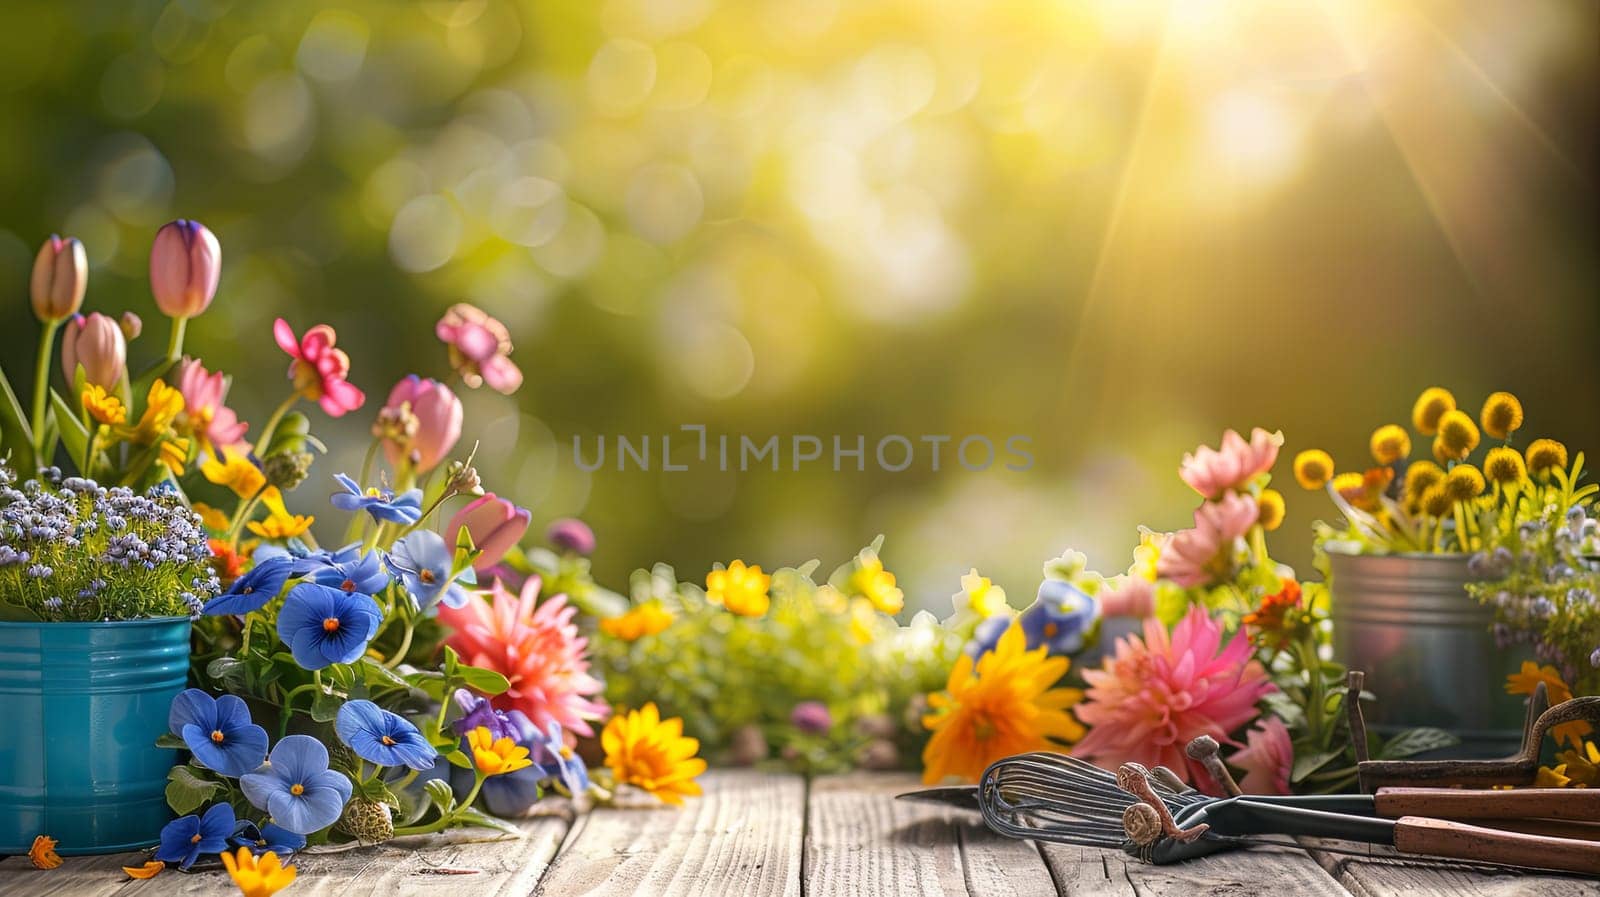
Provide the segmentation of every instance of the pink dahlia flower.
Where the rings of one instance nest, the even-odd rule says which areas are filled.
[[[516,596],[496,580],[492,592],[492,604],[481,592],[472,594],[463,608],[439,607],[439,621],[455,632],[445,641],[470,665],[497,671],[510,680],[509,690],[490,699],[497,710],[523,712],[542,732],[554,721],[565,730],[588,736],[594,733],[589,723],[605,718],[607,705],[589,697],[599,693],[604,685],[590,673],[585,653],[587,643],[572,620],[576,611],[561,594],[537,603],[541,580],[536,576],[530,577]]]
[[[185,426],[199,438],[203,447],[212,452],[216,446],[230,446],[240,442],[249,425],[239,421],[235,412],[223,404],[227,390],[226,378],[222,372],[207,372],[199,360],[185,359],[180,365],[177,378],[179,390],[184,399]]]
[[[1206,499],[1216,499],[1226,492],[1241,489],[1257,476],[1269,470],[1275,462],[1284,438],[1281,432],[1270,433],[1255,427],[1247,444],[1237,432],[1230,429],[1223,436],[1219,450],[1202,445],[1195,452],[1185,455],[1180,466],[1180,477]]]
[[[1195,528],[1178,531],[1163,548],[1157,561],[1157,575],[1187,588],[1212,583],[1232,572],[1233,550],[1236,540],[1246,534],[1258,518],[1258,506],[1253,497],[1236,493],[1226,493],[1220,500],[1204,502],[1194,513]]]
[[[298,338],[284,318],[277,318],[274,327],[274,336],[279,347],[293,359],[289,369],[289,376],[299,394],[320,404],[325,413],[332,417],[339,417],[360,407],[365,401],[365,394],[347,380],[350,368],[350,359],[344,351],[335,347],[337,337],[333,328],[325,324],[314,325]]]
[[[1151,767],[1162,764],[1175,771],[1188,770],[1191,781],[1204,774],[1201,767],[1188,761],[1183,747],[1196,736],[1209,735],[1224,744],[1235,744],[1227,735],[1256,718],[1258,699],[1275,689],[1260,664],[1252,659],[1249,639],[1238,635],[1224,646],[1221,626],[1197,606],[1169,633],[1157,619],[1145,620],[1143,640],[1133,635],[1117,640],[1115,654],[1102,662],[1102,668],[1083,672],[1088,688],[1085,701],[1073,709],[1079,719],[1091,728],[1072,753],[1111,769],[1129,760]]]
[[[1227,759],[1230,764],[1245,771],[1238,784],[1246,794],[1285,795],[1290,793],[1290,777],[1294,759],[1291,736],[1284,722],[1276,716],[1265,716],[1247,734],[1247,746]]]
[[[485,383],[497,391],[509,395],[519,388],[523,379],[522,371],[508,358],[513,348],[508,329],[500,322],[471,304],[459,303],[450,308],[436,325],[436,336],[447,345],[451,364],[469,388],[477,388]]]

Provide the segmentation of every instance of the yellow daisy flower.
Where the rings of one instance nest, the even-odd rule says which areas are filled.
[[[1557,753],[1557,758],[1561,763],[1559,769],[1565,773],[1574,787],[1600,787],[1600,748],[1593,741],[1582,741],[1572,749]]]
[[[1282,524],[1286,510],[1284,496],[1275,489],[1268,488],[1263,490],[1257,501],[1258,505],[1258,523],[1267,531],[1274,531]]]
[[[1445,413],[1457,409],[1456,401],[1452,393],[1442,387],[1430,387],[1422,392],[1414,404],[1412,414],[1413,428],[1426,437],[1434,435],[1438,430],[1441,419]]]
[[[80,397],[83,409],[98,423],[108,425],[120,425],[126,423],[127,411],[118,397],[109,393],[99,385],[91,384],[85,388]]]
[[[673,614],[667,610],[659,599],[653,599],[637,605],[622,615],[600,620],[598,625],[602,632],[612,637],[631,642],[643,637],[657,634],[668,628],[674,620]]]
[[[969,609],[981,619],[987,619],[992,616],[1008,611],[1009,607],[1004,589],[993,584],[991,579],[980,575],[976,568],[971,568],[968,574],[961,577],[962,591],[957,597],[958,610]],[[965,598],[965,608],[958,605]]]
[[[269,512],[264,521],[250,521],[246,527],[254,534],[268,540],[282,540],[303,535],[315,521],[314,516],[292,514],[288,512],[284,504],[281,492],[277,487],[268,487],[262,494],[262,500]]]
[[[699,741],[682,735],[682,720],[678,718],[661,719],[657,706],[652,702],[635,711],[613,716],[600,735],[606,763],[619,783],[628,783],[648,792],[666,804],[681,805],[684,797],[702,794],[701,789],[694,779],[707,769],[706,761],[697,757]]]
[[[132,440],[144,445],[150,445],[167,433],[176,418],[184,410],[184,398],[178,389],[169,386],[162,380],[158,379],[153,382],[147,395],[145,410],[129,435]]]
[[[268,897],[285,888],[295,880],[297,873],[296,867],[283,865],[274,851],[266,851],[258,858],[246,847],[240,847],[235,856],[223,851],[221,859],[234,883],[238,886],[243,897]]]
[[[495,738],[487,727],[479,726],[467,733],[475,767],[486,776],[495,776],[514,772],[532,766],[529,748],[517,744],[511,737]]]
[[[763,573],[758,565],[746,566],[742,560],[735,559],[724,569],[711,570],[706,578],[708,600],[726,607],[730,612],[743,616],[759,617],[764,615],[770,607],[769,592],[771,577]]]
[[[1547,478],[1553,469],[1565,469],[1568,462],[1568,454],[1564,443],[1551,439],[1538,439],[1530,443],[1525,454],[1527,468],[1530,475],[1541,480]]]
[[[1298,452],[1293,463],[1293,474],[1300,486],[1308,490],[1322,489],[1334,475],[1334,461],[1328,453],[1320,449],[1310,449]]]
[[[220,460],[213,455],[200,465],[201,472],[209,482],[227,487],[241,498],[248,499],[254,497],[265,485],[265,477],[261,470],[241,451],[224,452]]]
[[[1072,743],[1084,736],[1085,728],[1066,711],[1084,698],[1080,689],[1054,687],[1070,666],[1066,657],[1049,657],[1046,646],[1026,651],[1026,638],[1019,623],[1013,622],[993,649],[976,661],[963,653],[950,673],[945,691],[929,696],[931,711],[922,722],[933,733],[924,751],[924,782],[932,784],[953,776],[971,782],[993,761],[1020,753],[1058,748],[1060,742]]]
[[[1507,676],[1506,690],[1508,694],[1532,695],[1540,683],[1545,684],[1547,697],[1551,706],[1573,699],[1573,693],[1554,666],[1547,665],[1541,666],[1533,661],[1523,661],[1519,672]],[[1565,742],[1580,750],[1584,749],[1583,738],[1593,733],[1592,726],[1585,720],[1577,720],[1552,727],[1551,734],[1559,742]],[[1595,762],[1600,763],[1600,755],[1596,755]],[[1582,760],[1582,755],[1575,755],[1575,759]],[[1594,750],[1591,744],[1587,750]]]
[[[190,509],[199,516],[204,527],[213,532],[223,532],[228,529],[230,522],[228,515],[221,510],[201,502],[194,502]]]
[[[1400,426],[1393,424],[1387,424],[1375,430],[1370,439],[1370,450],[1376,462],[1381,465],[1391,465],[1405,458],[1410,454],[1412,446],[1409,434]]]
[[[888,614],[898,613],[904,606],[904,592],[897,587],[895,575],[885,569],[880,558],[868,550],[858,557],[856,567],[849,578],[845,589],[851,594],[867,598],[879,610]]]

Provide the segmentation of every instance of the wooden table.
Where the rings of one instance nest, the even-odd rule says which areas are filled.
[[[522,821],[520,838],[474,829],[333,853],[304,854],[294,859],[301,872],[285,897],[320,895],[550,895],[677,895],[815,897],[822,895],[1024,897],[1067,895],[1094,897],[1240,897],[1258,894],[1288,897],[1409,895],[1600,896],[1600,882],[1565,876],[1519,875],[1457,862],[1420,863],[1395,859],[1392,852],[1376,848],[1366,857],[1275,847],[1218,855],[1176,866],[1144,866],[1118,851],[1013,841],[991,834],[975,815],[892,799],[895,794],[918,787],[914,776],[858,773],[807,780],[797,775],[721,770],[704,777],[705,796],[678,810],[647,803],[638,808],[606,808],[575,817],[565,802],[553,801],[535,818]],[[7,897],[91,897],[169,894],[223,896],[237,893],[223,872],[180,874],[169,870],[150,881],[131,881],[118,869],[142,856],[72,857],[56,871],[35,871],[24,856],[0,860],[0,895]]]

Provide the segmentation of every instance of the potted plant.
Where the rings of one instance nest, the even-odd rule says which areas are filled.
[[[1411,431],[1395,423],[1378,427],[1369,439],[1374,465],[1361,471],[1337,473],[1332,457],[1318,448],[1300,452],[1295,459],[1294,476],[1306,489],[1326,489],[1343,516],[1343,527],[1318,523],[1316,544],[1331,587],[1335,658],[1365,673],[1380,697],[1368,717],[1377,732],[1392,732],[1408,725],[1432,725],[1459,735],[1462,755],[1487,756],[1511,754],[1520,744],[1523,709],[1504,696],[1504,682],[1529,655],[1526,646],[1493,637],[1494,611],[1469,595],[1469,584],[1496,577],[1490,559],[1503,556],[1521,526],[1551,513],[1562,515],[1586,501],[1588,492],[1569,487],[1581,477],[1582,456],[1569,469],[1564,445],[1542,438],[1519,450],[1512,442],[1524,419],[1517,397],[1503,391],[1489,395],[1475,421],[1445,388],[1426,389],[1413,405]],[[1412,460],[1413,434],[1431,438],[1431,458]]]

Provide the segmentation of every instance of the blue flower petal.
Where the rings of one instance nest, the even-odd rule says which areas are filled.
[[[172,734],[181,736],[185,725],[191,724],[209,729],[215,727],[216,712],[216,700],[205,691],[189,687],[174,698],[169,709],[169,729]]]

